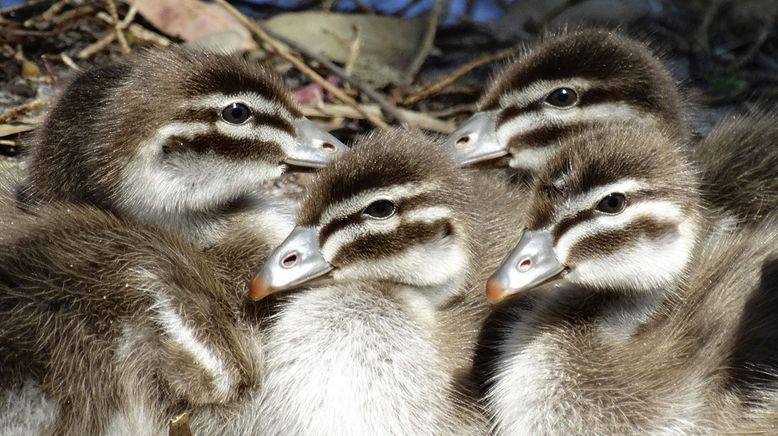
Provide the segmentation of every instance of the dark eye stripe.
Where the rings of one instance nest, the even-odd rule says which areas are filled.
[[[583,122],[561,125],[544,125],[526,132],[518,133],[512,136],[508,142],[508,149],[512,151],[521,149],[540,148],[545,147],[552,143],[562,140],[567,137],[573,136],[592,126],[592,123]]]
[[[642,239],[654,240],[670,236],[678,233],[677,223],[647,217],[643,217],[630,223],[625,228],[604,231],[585,237],[571,247],[567,261],[569,265],[574,265],[592,257],[603,257],[634,246]]]
[[[163,151],[167,153],[185,152],[189,151],[201,154],[213,154],[222,156],[229,159],[240,160],[246,159],[251,160],[277,161],[280,163],[284,155],[283,149],[280,144],[272,141],[257,141],[249,139],[238,139],[220,134],[216,131],[197,135],[191,138],[172,136],[167,141]]]
[[[520,116],[527,113],[539,110],[541,102],[530,102],[529,104],[522,106],[512,105],[498,112],[495,120],[496,128],[499,129],[503,125]]]
[[[286,119],[276,114],[254,113],[253,118],[254,126],[260,128],[264,126],[267,127],[272,127],[287,133],[292,136],[298,136],[295,127]]]
[[[404,224],[394,231],[382,234],[378,233],[366,235],[340,248],[333,259],[332,263],[337,266],[360,260],[373,260],[399,253],[409,247],[426,243],[439,238],[449,230],[448,220],[438,220],[433,222]]]

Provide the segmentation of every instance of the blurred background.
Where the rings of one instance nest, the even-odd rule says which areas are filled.
[[[41,121],[46,108],[76,71],[134,56],[140,50],[180,43],[220,51],[241,51],[246,58],[269,64],[282,74],[306,113],[344,139],[371,128],[400,123],[446,134],[469,115],[491,76],[523,46],[530,45],[545,33],[584,27],[609,27],[647,41],[664,59],[683,89],[691,108],[693,129],[702,136],[720,118],[735,110],[774,104],[778,95],[778,1],[774,0],[422,0],[329,0],[319,1],[293,0],[0,0],[0,166],[14,165],[27,137]]]

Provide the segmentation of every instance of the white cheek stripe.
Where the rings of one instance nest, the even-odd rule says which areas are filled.
[[[420,183],[410,183],[397,185],[385,188],[380,188],[359,193],[341,202],[328,206],[321,217],[320,223],[325,223],[330,222],[338,218],[345,217],[362,210],[372,202],[383,198],[397,201],[396,200],[417,195],[437,189],[439,185],[434,182],[422,182]]]
[[[429,207],[415,209],[402,215],[403,222],[433,222],[445,219],[449,219],[453,212],[448,208],[440,206],[433,206]]]
[[[562,263],[567,263],[568,257],[572,247],[586,237],[611,230],[624,228],[630,223],[642,217],[646,217],[674,221],[680,224],[684,219],[684,215],[680,206],[668,201],[643,201],[628,206],[620,215],[599,215],[593,220],[584,221],[574,226],[561,235],[555,247],[556,254]]]
[[[540,171],[552,157],[558,151],[560,147],[555,145],[549,145],[541,148],[530,148],[520,149],[512,155],[509,162],[509,166],[513,168],[522,169],[533,171]]]

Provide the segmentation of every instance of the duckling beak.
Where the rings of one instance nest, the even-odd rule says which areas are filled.
[[[288,290],[299,286],[330,272],[334,268],[323,257],[320,252],[318,228],[311,226],[301,226],[297,225],[285,240],[270,256],[250,283],[249,298],[256,301],[276,292]]]
[[[296,166],[315,168],[323,168],[345,152],[347,148],[342,142],[329,133],[324,131],[315,123],[304,116],[294,121],[298,136],[298,142],[296,147],[288,155],[285,160],[285,163]]]
[[[445,142],[446,149],[451,150],[455,164],[462,167],[501,157],[508,153],[506,147],[498,142],[497,131],[495,122],[497,111],[487,111],[476,113],[448,137]]]
[[[557,258],[553,247],[552,238],[548,231],[525,231],[520,241],[514,250],[510,253],[497,271],[489,278],[486,288],[486,295],[490,302],[497,303],[508,297],[531,289],[561,275],[566,269]]]

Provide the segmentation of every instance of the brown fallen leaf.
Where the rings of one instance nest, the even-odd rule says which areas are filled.
[[[141,15],[161,32],[171,36],[177,37],[185,41],[193,41],[215,33],[234,32],[240,35],[240,49],[256,49],[257,45],[250,33],[243,25],[219,5],[198,0],[136,0],[135,5]]]

